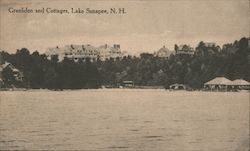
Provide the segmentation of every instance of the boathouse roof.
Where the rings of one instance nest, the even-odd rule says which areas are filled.
[[[205,85],[231,85],[232,81],[224,77],[217,77],[205,83]]]

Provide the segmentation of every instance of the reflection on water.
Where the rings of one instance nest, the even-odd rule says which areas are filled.
[[[6,149],[13,150],[17,149],[24,150],[34,150],[38,149],[53,150],[118,150],[173,151],[224,151],[248,150],[248,145],[244,142],[249,142],[249,93],[220,93],[198,92],[169,92],[162,90],[80,90],[78,91],[47,92],[39,91],[15,92],[0,92],[0,149]]]

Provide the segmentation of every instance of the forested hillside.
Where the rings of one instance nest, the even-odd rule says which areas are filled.
[[[18,69],[24,73],[24,81],[18,87],[31,88],[67,89],[93,88],[97,88],[103,85],[116,86],[124,80],[132,80],[136,85],[143,86],[163,86],[167,87],[171,84],[176,83],[186,84],[195,89],[202,88],[204,82],[218,76],[223,76],[232,80],[240,78],[250,81],[250,49],[248,43],[250,38],[242,38],[238,41],[233,42],[235,43],[225,44],[221,49],[217,46],[212,48],[207,48],[202,41],[200,42],[195,49],[195,53],[193,56],[187,55],[172,55],[168,58],[160,58],[148,53],[142,53],[140,57],[128,56],[124,57],[121,59],[111,59],[104,61],[97,60],[96,62],[82,61],[75,62],[66,58],[63,61],[59,62],[57,56],[55,56],[50,60],[48,60],[45,54],[41,54],[37,51],[30,53],[28,49],[24,48],[17,50],[15,54],[10,54],[5,51],[1,51],[0,55],[1,64],[7,61],[14,65]],[[7,81],[8,77],[4,77],[3,73],[3,81]],[[7,87],[11,84],[6,82],[5,86]]]

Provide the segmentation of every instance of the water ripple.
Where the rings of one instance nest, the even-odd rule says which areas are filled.
[[[164,136],[153,135],[151,136],[142,136],[145,138],[160,138]]]

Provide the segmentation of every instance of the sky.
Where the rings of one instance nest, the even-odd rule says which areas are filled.
[[[215,42],[220,45],[233,42],[243,37],[249,37],[249,0],[176,0],[178,1],[170,0],[165,1],[161,0],[154,1],[152,0],[122,0],[118,1],[110,0],[93,0],[95,1],[86,0],[82,1],[78,0],[64,1],[66,0],[21,0],[0,0],[0,49],[12,53],[21,48],[27,48],[32,52],[36,50],[40,52],[45,52],[48,47],[62,47],[69,44],[90,44],[96,46],[107,44],[111,45],[116,44],[120,44],[122,50],[126,51],[131,54],[138,54],[142,52],[153,52],[158,50],[164,45],[172,51],[175,44],[189,44],[195,48],[200,41],[211,42]],[[80,8],[100,9],[124,8],[127,14],[108,14],[104,15],[90,14],[76,14],[72,13],[66,14],[50,14],[46,13],[42,14],[32,13],[9,13],[9,8],[19,9],[22,8],[36,9],[43,8],[63,9]]]

